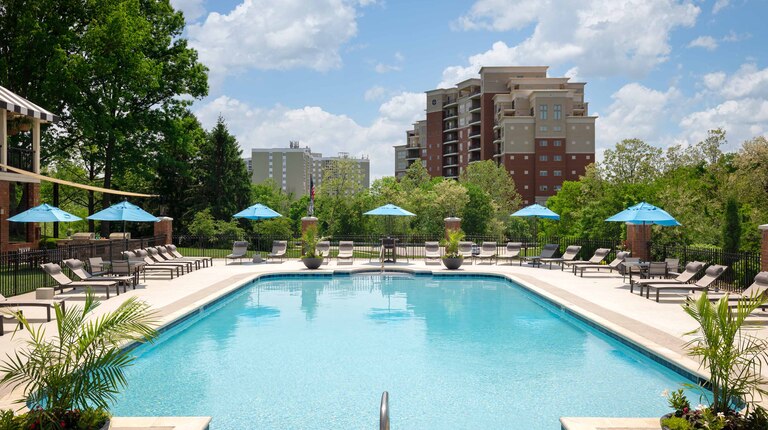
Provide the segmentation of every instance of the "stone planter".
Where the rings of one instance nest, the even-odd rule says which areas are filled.
[[[463,262],[463,257],[452,258],[444,257],[442,260],[443,264],[447,269],[451,270],[455,270],[459,268],[462,264]]]
[[[312,270],[317,269],[322,265],[323,261],[323,257],[312,258],[304,257],[302,260],[304,264],[308,269]]]
[[[670,430],[669,427],[666,426],[661,423],[663,420],[671,417],[674,416],[674,413],[669,413],[665,415],[663,415],[660,419],[660,425],[662,429],[663,430]]]

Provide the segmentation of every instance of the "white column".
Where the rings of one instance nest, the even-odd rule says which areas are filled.
[[[35,173],[40,173],[40,127],[41,121],[38,117],[33,119],[32,136],[32,140],[33,160],[32,171]]]
[[[0,109],[0,163],[6,165],[7,165],[7,111],[4,109]],[[1,169],[4,171],[6,169]]]

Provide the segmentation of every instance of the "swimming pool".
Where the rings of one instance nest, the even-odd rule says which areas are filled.
[[[140,357],[128,373],[128,387],[112,410],[117,416],[213,416],[212,429],[344,429],[377,428],[378,404],[382,391],[389,391],[393,429],[483,428],[558,429],[560,416],[659,416],[669,411],[660,392],[691,381],[598,331],[507,280],[488,276],[294,276],[272,277],[254,282],[208,311],[163,334],[159,342],[135,349]]]

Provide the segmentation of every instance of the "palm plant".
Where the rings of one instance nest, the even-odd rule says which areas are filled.
[[[92,313],[100,304],[89,290],[83,307],[75,306],[67,307],[66,313],[60,306],[55,305],[56,333],[49,338],[43,325],[33,327],[20,313],[16,315],[19,321],[29,332],[31,338],[25,341],[26,348],[21,348],[0,363],[0,370],[4,375],[0,383],[8,384],[14,389],[23,388],[24,397],[18,400],[33,410],[39,409],[43,411],[46,419],[52,421],[66,411],[94,407],[106,409],[126,383],[125,371],[135,358],[121,348],[131,341],[152,341],[157,335],[154,312],[150,310],[149,305],[132,297],[125,301],[115,310],[96,317],[91,317]]]
[[[699,323],[699,328],[686,334],[696,336],[686,344],[691,355],[700,357],[703,366],[709,370],[711,388],[713,397],[710,407],[714,412],[727,412],[740,409],[740,402],[745,401],[749,404],[755,401],[755,396],[768,393],[762,388],[767,380],[761,375],[761,367],[768,357],[768,341],[743,331],[743,325],[748,315],[756,309],[764,305],[765,301],[761,296],[747,297],[739,300],[736,309],[730,307],[727,295],[713,304],[704,292],[698,299],[688,299],[684,308],[686,312]]]
[[[445,254],[444,258],[459,258],[462,256],[458,253],[459,247],[459,243],[465,238],[465,234],[462,230],[458,229],[457,230],[453,230],[448,233],[448,237],[444,244],[445,248]]]
[[[309,226],[304,232],[302,236],[302,240],[304,245],[305,258],[319,258],[323,257],[322,253],[317,253],[317,250],[316,250],[318,242],[324,240],[318,236],[317,226]]]

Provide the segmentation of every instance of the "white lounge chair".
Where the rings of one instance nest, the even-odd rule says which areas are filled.
[[[429,261],[437,260],[438,265],[441,259],[440,247],[438,242],[425,242],[424,248],[425,252],[425,265]]]
[[[235,241],[233,244],[233,248],[232,253],[226,256],[226,260],[239,260],[241,263],[243,259],[247,258],[246,253],[247,255],[248,242],[242,241]]]
[[[498,260],[509,260],[511,265],[513,259],[517,259],[521,261],[522,242],[508,242],[506,246],[502,251],[496,258],[498,265]]]
[[[561,257],[553,258],[541,258],[540,261],[542,263],[549,263],[549,267],[551,270],[553,262],[559,265],[564,265],[565,262],[570,262],[575,260],[582,247],[577,245],[571,245],[566,248],[566,250]]]
[[[484,260],[489,260],[489,264],[493,263],[497,256],[497,242],[483,242],[481,246],[480,252],[477,256],[481,263]]]
[[[644,287],[646,290],[646,298],[649,298],[650,290],[653,289],[656,291],[656,301],[659,302],[659,293],[662,291],[707,291],[712,284],[724,273],[728,266],[716,265],[712,265],[706,269],[704,276],[692,284],[669,284],[661,283],[645,284],[641,286],[641,293]]]
[[[342,260],[346,260],[353,264],[354,258],[354,241],[340,241],[338,248],[337,260],[337,264]]]

